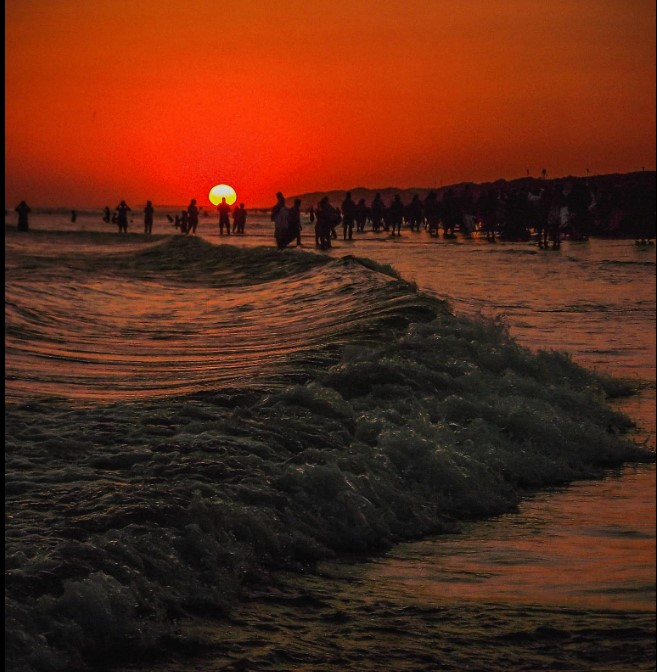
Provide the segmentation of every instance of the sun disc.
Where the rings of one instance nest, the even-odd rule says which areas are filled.
[[[237,199],[236,191],[230,186],[226,184],[219,184],[212,187],[209,193],[209,199],[212,204],[217,205],[221,202],[222,198],[225,198],[227,203],[230,205],[234,204]]]

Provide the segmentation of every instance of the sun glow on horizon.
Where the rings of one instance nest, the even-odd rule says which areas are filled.
[[[210,190],[229,186],[215,181],[218,176],[240,188],[231,206],[272,207],[278,190],[288,195],[367,187],[417,188],[511,180],[547,167],[550,177],[591,174],[623,173],[655,168],[655,2],[651,0],[526,3],[521,1],[452,3],[424,0],[408,3],[388,0],[377,4],[336,0],[328,12],[299,8],[314,5],[296,0],[231,3],[230,24],[217,45],[217,3],[209,0],[166,3],[154,0],[117,4],[115,0],[78,1],[8,0],[5,5],[5,200],[13,206],[27,197],[31,207],[98,206],[123,198],[129,203],[188,203],[192,194],[212,210],[224,196]],[[285,26],[286,40],[271,28],[272,22]],[[305,44],[303,58],[288,45]],[[322,82],[330,82],[331,95],[322,96]],[[422,104],[390,103],[418,99]],[[320,15],[322,30],[313,30]]]
[[[230,205],[233,205],[237,199],[236,191],[230,186],[226,184],[220,184],[213,186],[209,193],[209,200],[213,205],[217,205],[221,202],[222,198],[226,198],[226,202]]]

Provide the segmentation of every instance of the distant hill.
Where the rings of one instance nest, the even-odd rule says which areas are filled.
[[[451,188],[459,193],[468,185],[476,198],[480,192],[493,188],[503,191],[514,189],[526,190],[563,182],[584,180],[601,191],[607,191],[613,188],[623,189],[641,185],[654,187],[656,175],[655,171],[639,171],[630,173],[616,173],[603,175],[579,176],[570,176],[544,180],[540,178],[526,177],[508,181],[503,179],[492,182],[481,183],[465,182],[439,187],[418,187],[401,189],[395,187],[375,188],[357,187],[347,190],[336,190],[311,192],[285,197],[289,205],[297,198],[301,199],[301,208],[305,209],[316,205],[324,196],[328,196],[332,205],[339,206],[344,198],[347,191],[351,191],[352,199],[357,202],[363,197],[369,206],[376,193],[380,194],[385,203],[389,203],[397,193],[404,203],[409,202],[416,193],[422,200],[431,190],[440,194]]]

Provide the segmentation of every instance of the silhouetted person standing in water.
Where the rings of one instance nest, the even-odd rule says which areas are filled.
[[[462,219],[460,206],[458,202],[455,194],[452,189],[448,189],[443,197],[443,201],[441,217],[443,225],[443,238],[447,239],[451,239],[455,238],[455,227]]]
[[[357,232],[364,232],[369,210],[363,197],[358,202],[356,206],[356,220]]]
[[[552,249],[560,249],[561,239],[561,231],[562,223],[565,214],[562,210],[567,209],[565,205],[566,201],[566,197],[563,192],[561,186],[558,184],[552,187],[552,192],[547,198],[547,202],[549,203],[547,224],[548,234],[552,241]]]
[[[336,229],[336,227],[340,224],[342,219],[340,209],[336,207],[335,208],[331,206],[332,207],[333,215],[331,219],[331,240],[337,240],[338,236]]]
[[[470,239],[475,229],[474,197],[469,184],[466,184],[464,189],[460,197],[461,221],[461,231],[466,238]]]
[[[179,221],[179,226],[181,233],[188,234],[188,210],[182,210],[180,214]]]
[[[422,203],[418,194],[414,194],[411,202],[408,207],[408,214],[411,231],[418,232],[420,231],[420,225],[423,219],[423,208]]]
[[[489,189],[480,199],[479,213],[480,215],[487,242],[496,243],[497,218],[498,208],[498,192],[494,189]]]
[[[582,241],[588,240],[588,230],[589,208],[593,200],[588,184],[578,181],[573,187],[567,197],[567,205],[571,214],[571,240]]]
[[[383,223],[383,215],[385,206],[381,197],[380,193],[376,193],[375,198],[374,198],[370,207],[371,214],[371,218],[374,232],[378,232]]]
[[[151,234],[152,232],[153,221],[154,209],[150,200],[148,200],[144,209],[144,234]]]
[[[438,237],[438,230],[440,219],[440,207],[438,201],[438,196],[435,191],[431,191],[426,197],[423,204],[423,209],[427,227],[429,234],[433,237]]]
[[[288,223],[287,244],[296,238],[296,245],[301,247],[301,232],[302,228],[301,223],[301,212],[300,207],[301,203],[301,199],[295,199],[293,207],[288,210]]]
[[[71,222],[74,223],[75,223],[77,216],[76,210],[73,209],[71,212]]]
[[[315,243],[316,247],[319,247],[320,243],[318,226],[316,222],[316,210],[312,205],[309,209],[309,220],[314,229],[315,239]]]
[[[103,221],[107,223],[110,223],[111,219],[111,212],[109,206],[105,206],[103,210],[102,222]]]
[[[356,217],[356,205],[352,199],[351,192],[347,192],[341,206],[342,212],[343,240],[352,240],[353,236],[353,228]]]
[[[223,236],[223,231],[225,226],[226,231],[226,235],[231,235],[230,224],[230,207],[227,202],[225,197],[223,197],[217,209],[219,213],[219,232],[220,236]]]
[[[319,203],[316,212],[316,239],[319,247],[323,250],[331,248],[331,241],[332,237],[331,233],[336,214],[334,208],[330,205],[328,196],[324,196]]]
[[[132,210],[123,199],[116,208],[117,217],[116,222],[118,226],[118,233],[127,233],[128,225],[128,212]]]
[[[26,232],[29,231],[29,227],[28,216],[31,211],[31,209],[23,199],[15,209],[18,214],[17,230]]]
[[[390,220],[392,231],[391,235],[395,236],[395,229],[397,229],[397,235],[401,237],[401,229],[404,213],[404,206],[398,193],[394,197],[390,207]]]
[[[237,234],[239,231],[239,220],[240,218],[239,205],[236,205],[231,212],[232,216],[232,234]]]
[[[287,245],[288,223],[288,218],[289,210],[285,203],[285,198],[281,192],[276,193],[277,202],[272,209],[271,215],[271,219],[274,223],[274,234],[278,248],[282,249]]]
[[[247,212],[244,206],[244,203],[240,203],[233,211],[233,233],[244,234],[245,232],[245,225],[247,216]]]
[[[196,204],[196,199],[191,199],[190,203],[187,209],[187,216],[186,233],[189,234],[190,232],[195,234],[198,224],[199,213],[199,209]]]

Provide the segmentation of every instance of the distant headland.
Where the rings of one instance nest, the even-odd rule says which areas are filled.
[[[326,195],[331,202],[337,203],[341,202],[346,192],[351,192],[352,198],[357,201],[363,198],[369,203],[378,192],[385,202],[398,194],[403,202],[409,202],[416,193],[423,200],[431,190],[439,195],[450,189],[458,192],[468,186],[475,197],[480,193],[492,188],[502,192],[515,189],[530,190],[557,183],[584,181],[598,190],[604,192],[614,189],[625,190],[637,187],[652,187],[654,195],[656,179],[656,171],[643,170],[627,173],[615,173],[598,175],[555,177],[557,178],[524,177],[511,180],[499,179],[495,181],[482,183],[468,182],[467,181],[438,187],[423,187],[401,188],[392,187],[378,188],[356,187],[349,189],[310,192],[288,196],[288,200],[300,199],[302,209],[314,206]],[[255,210],[268,208],[252,208]]]

